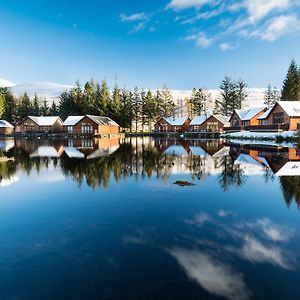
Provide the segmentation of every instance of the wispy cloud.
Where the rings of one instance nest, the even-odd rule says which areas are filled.
[[[194,251],[178,248],[168,251],[174,257],[184,270],[186,272],[187,276],[194,280],[203,288],[207,291],[215,295],[223,297],[232,300],[246,300],[250,298],[250,293],[243,279],[242,275],[238,273],[228,265],[220,261],[208,254],[200,251]]]
[[[202,48],[206,48],[210,47],[213,43],[213,39],[208,37],[205,32],[198,32],[200,33],[196,33],[188,35],[184,38],[187,41],[195,41],[195,42],[197,46]]]
[[[214,2],[213,0],[170,0],[172,1],[168,3],[167,8],[176,10],[177,11],[189,8],[199,8],[206,4],[208,4]]]
[[[139,21],[147,19],[147,17],[145,13],[141,12],[142,13],[135,13],[130,15],[122,14],[120,16],[120,20],[123,22],[132,22]]]
[[[258,38],[265,41],[272,42],[283,36],[291,33],[300,31],[300,21],[295,13],[290,15],[282,15],[273,18],[269,21],[267,23],[264,27],[255,30],[249,33],[248,36],[253,38]]]

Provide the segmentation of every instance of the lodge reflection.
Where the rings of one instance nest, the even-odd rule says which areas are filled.
[[[85,181],[91,187],[95,189],[101,186],[108,187],[111,178],[117,182],[128,177],[133,177],[137,180],[153,176],[167,180],[174,174],[191,174],[194,180],[205,180],[211,176],[215,176],[221,188],[225,191],[231,188],[239,188],[245,184],[251,175],[262,175],[267,183],[278,179],[283,192],[284,197],[288,205],[294,201],[300,205],[300,151],[296,148],[245,145],[240,145],[219,140],[189,140],[167,139],[153,139],[146,137],[144,138],[105,139],[52,140],[29,140],[25,139],[0,141],[0,185],[6,185],[13,181],[19,169],[29,174],[33,171],[38,171],[50,167],[59,168],[65,176],[77,182],[79,186]]]

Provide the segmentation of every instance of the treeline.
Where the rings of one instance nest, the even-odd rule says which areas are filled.
[[[75,83],[74,87],[60,95],[58,103],[53,102],[51,105],[45,100],[40,99],[36,94],[31,100],[27,93],[20,97],[15,97],[11,92],[9,88],[0,88],[0,119],[4,119],[14,124],[18,121],[30,115],[58,115],[64,120],[70,115],[83,115],[88,114],[109,116],[118,123],[121,127],[130,130],[136,130],[152,129],[154,123],[161,117],[174,117],[187,115],[193,117],[199,115],[207,115],[211,110],[210,104],[212,101],[211,96],[208,91],[202,88],[194,88],[190,97],[186,99],[177,99],[176,105],[171,93],[166,85],[161,89],[155,91],[140,89],[136,87],[133,91],[127,90],[126,88],[120,89],[116,83],[111,91],[105,79],[100,83],[94,80],[89,80],[82,87],[78,81]],[[226,116],[230,116],[235,109],[241,109],[248,96],[247,85],[243,79],[233,80],[229,77],[225,77],[219,86],[220,92],[215,102],[214,113]],[[277,88],[271,88],[270,83],[265,93],[264,102],[266,106],[270,107],[278,100],[300,100],[300,69],[295,60],[292,60],[283,83],[281,94]]]

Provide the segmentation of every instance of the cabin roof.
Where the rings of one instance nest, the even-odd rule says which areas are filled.
[[[288,162],[283,166],[282,167],[276,174],[278,176],[300,176],[300,162],[295,161],[297,162]]]
[[[50,126],[54,125],[55,122],[59,119],[61,119],[57,116],[28,116],[28,118],[29,118],[33,121],[39,126]]]
[[[257,114],[266,109],[266,107],[257,107],[253,108],[244,110],[235,110],[235,111],[239,117],[242,121],[248,121],[250,120],[257,115]]]
[[[184,124],[184,122],[189,118],[187,117],[164,117],[163,119],[171,125],[174,126],[180,126]]]
[[[79,158],[77,159],[85,158],[85,155],[84,154],[74,147],[65,147],[64,150],[66,154],[69,158]]]
[[[53,157],[58,158],[60,156],[56,149],[54,147],[48,146],[40,146],[29,156],[32,157]]]
[[[277,101],[276,104],[280,105],[283,110],[291,117],[300,117],[300,101]]]
[[[105,125],[116,126],[120,126],[117,123],[108,117],[98,116],[91,115],[87,115],[85,116],[91,119],[96,123],[99,125]]]
[[[66,126],[73,126],[77,124],[80,120],[84,118],[84,116],[68,116],[66,120],[64,121],[63,125]]]
[[[0,128],[14,128],[14,126],[8,122],[4,120],[0,120]]]
[[[211,115],[214,117],[222,123],[225,124],[229,122],[229,118],[227,116],[219,115]]]
[[[207,116],[205,115],[202,115],[194,117],[190,124],[192,126],[196,125],[200,125],[204,123],[207,119]]]
[[[259,120],[266,119],[269,115],[271,112],[273,108],[272,106],[271,108],[270,108],[263,114],[259,117],[257,119]]]

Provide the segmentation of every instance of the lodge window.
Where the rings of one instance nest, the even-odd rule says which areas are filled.
[[[207,130],[210,131],[218,131],[218,123],[216,122],[208,122],[207,125]]]
[[[82,148],[93,148],[93,140],[87,139],[82,139],[81,142]]]
[[[73,133],[73,126],[67,126],[67,129],[68,133]]]
[[[250,121],[248,120],[246,121],[242,121],[243,126],[249,126],[250,125]]]
[[[51,130],[51,127],[49,126],[40,126],[40,131],[45,131],[43,132]]]
[[[284,123],[284,113],[282,112],[278,112],[280,113],[273,113],[273,124],[280,124]]]
[[[259,125],[267,125],[267,120],[265,119],[261,119],[263,120],[259,120]]]
[[[27,131],[33,131],[34,129],[34,125],[29,125],[25,124],[24,126],[24,130]]]
[[[237,118],[233,118],[232,121],[232,125],[235,126],[239,126],[239,119]]]
[[[84,133],[89,134],[93,133],[93,126],[89,124],[82,124],[81,127],[81,132]]]

